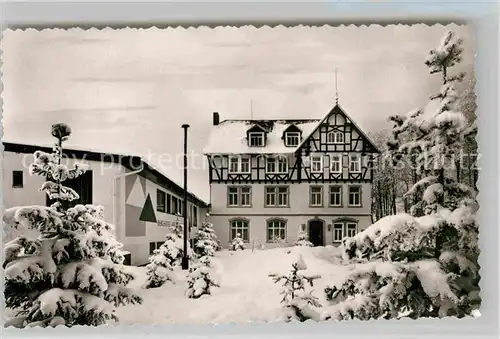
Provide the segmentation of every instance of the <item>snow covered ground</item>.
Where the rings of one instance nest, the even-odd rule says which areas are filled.
[[[347,271],[347,267],[340,264],[339,250],[331,246],[325,247],[293,247],[254,251],[248,250],[233,252],[225,250],[217,253],[213,261],[217,266],[221,287],[213,289],[213,295],[190,300],[185,294],[186,288],[185,276],[186,272],[179,269],[176,271],[179,281],[174,285],[168,282],[160,288],[141,289],[140,292],[145,301],[140,305],[130,305],[117,308],[117,314],[122,324],[157,324],[190,323],[196,324],[219,323],[265,322],[282,321],[282,309],[280,291],[281,284],[274,284],[268,273],[285,273],[289,271],[293,262],[302,255],[308,267],[307,274],[321,274],[321,278],[315,282],[313,294],[317,296],[322,304],[326,305],[324,286],[340,281]],[[129,267],[138,277],[130,286],[140,288],[146,278],[144,267]]]

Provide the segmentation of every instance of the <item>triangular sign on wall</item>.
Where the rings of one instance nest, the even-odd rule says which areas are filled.
[[[150,195],[148,194],[145,201],[143,208],[140,215],[139,220],[144,221],[152,222],[156,223],[157,221],[154,210],[151,200]]]

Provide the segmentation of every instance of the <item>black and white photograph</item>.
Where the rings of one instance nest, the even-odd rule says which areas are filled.
[[[472,29],[466,24],[426,24],[372,25],[167,27],[161,28],[4,30],[2,41],[3,122],[2,191],[4,326],[18,328],[68,326],[275,323],[432,318],[475,318],[481,313],[477,184],[480,174],[476,116],[475,43]]]

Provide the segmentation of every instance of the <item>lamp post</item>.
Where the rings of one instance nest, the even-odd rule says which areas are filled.
[[[182,262],[182,269],[186,271],[189,267],[188,254],[187,255],[188,245],[188,236],[187,213],[187,133],[189,126],[188,124],[183,124],[182,127],[184,130],[184,201],[183,216],[184,220],[183,231],[184,238],[183,249],[184,247]]]

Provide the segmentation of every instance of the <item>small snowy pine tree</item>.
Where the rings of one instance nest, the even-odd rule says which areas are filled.
[[[236,236],[231,242],[231,248],[233,251],[244,250],[245,248],[245,246],[244,242],[239,233],[238,232]]]
[[[294,244],[296,246],[305,246],[312,247],[313,245],[309,240],[308,236],[305,231],[300,230],[296,241]]]
[[[189,273],[187,277],[188,288],[186,293],[188,297],[196,299],[204,295],[211,295],[211,287],[219,287],[213,272],[213,268],[211,260],[209,256],[203,256],[196,262],[192,266],[189,270]]]
[[[280,294],[283,295],[281,302],[284,306],[285,312],[285,320],[289,321],[295,319],[302,322],[309,319],[320,320],[319,313],[313,308],[321,307],[318,298],[313,295],[311,291],[305,291],[306,284],[309,284],[312,288],[314,280],[319,279],[320,275],[307,275],[300,273],[308,268],[302,256],[300,254],[298,261],[292,264],[292,269],[287,275],[269,274],[275,283],[283,282],[282,289]]]
[[[209,214],[207,212],[206,217],[196,235],[194,239],[195,252],[199,257],[208,256],[214,256],[215,252],[219,246],[218,238],[213,228],[213,224],[211,223]]]
[[[39,151],[34,152],[34,161],[30,167],[30,174],[46,177],[47,180],[40,189],[56,202],[50,206],[34,206],[14,207],[5,211],[3,219],[5,226],[16,228],[20,226],[37,230],[40,235],[36,240],[20,236],[5,245],[5,260],[3,265],[5,269],[5,296],[6,306],[15,312],[16,318],[8,320],[5,325],[25,326],[86,325],[96,326],[118,318],[114,314],[115,307],[121,304],[141,302],[141,298],[124,286],[134,277],[123,270],[122,245],[113,237],[114,227],[103,220],[103,210],[101,206],[83,205],[79,204],[70,208],[68,203],[79,198],[78,194],[72,189],[63,185],[64,181],[78,177],[87,170],[87,166],[78,163],[71,169],[62,163],[62,142],[68,139],[71,129],[65,124],[54,124],[52,128],[52,134],[57,140],[52,154]]]
[[[155,249],[153,255],[149,258],[150,262],[146,267],[147,271],[147,278],[146,282],[143,287],[146,288],[154,288],[162,286],[166,281],[174,281],[173,274],[173,269],[172,262],[176,263],[176,257],[172,255],[172,248],[169,248],[167,243],[161,245],[159,249]]]

